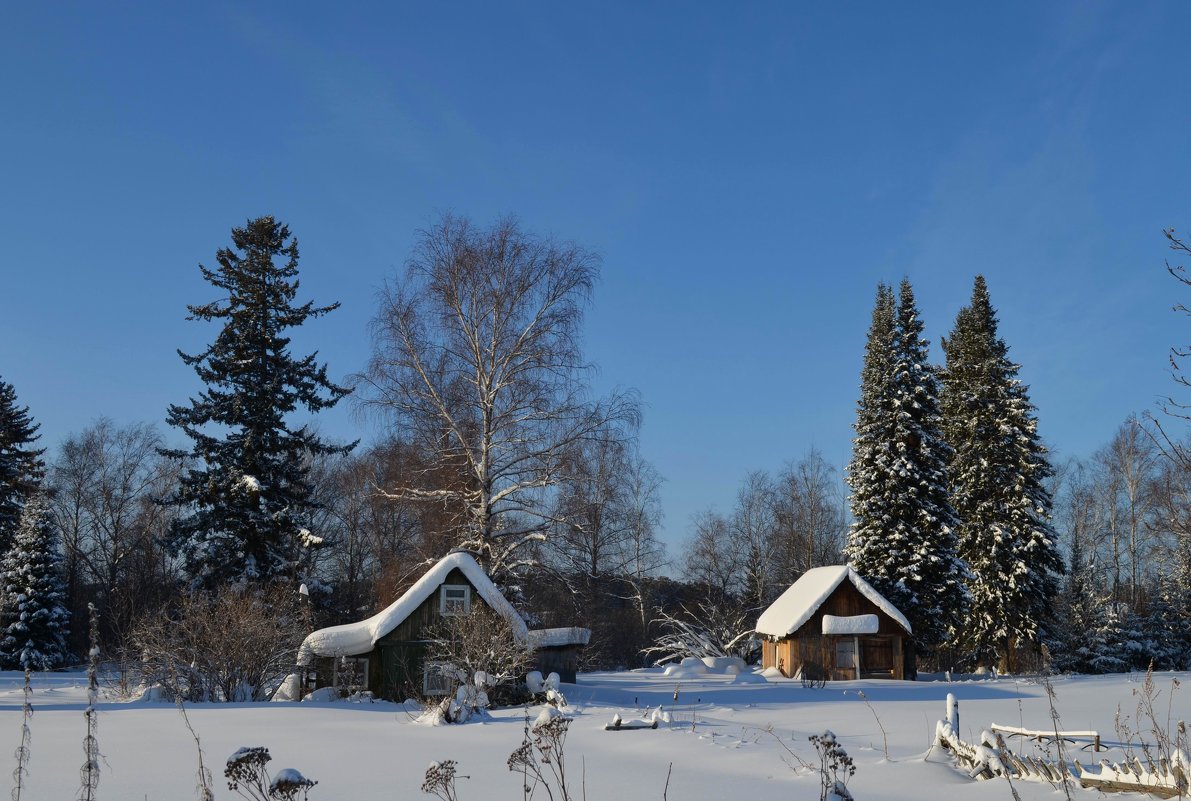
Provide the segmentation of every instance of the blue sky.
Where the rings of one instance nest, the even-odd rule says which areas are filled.
[[[200,350],[215,330],[185,319],[185,305],[214,299],[198,270],[245,220],[268,212],[289,223],[301,242],[303,297],[344,306],[296,335],[296,350],[318,349],[336,377],[361,369],[371,350],[366,330],[380,285],[402,268],[417,229],[448,209],[483,222],[514,212],[530,230],[574,240],[604,254],[603,276],[586,327],[586,351],[599,366],[598,387],[635,386],[646,403],[641,450],[663,473],[667,538],[681,542],[693,513],[712,505],[727,511],[747,471],[778,468],[815,446],[840,467],[847,461],[864,337],[876,283],[911,278],[936,354],[977,273],[985,274],[1008,341],[1039,409],[1041,433],[1061,456],[1086,455],[1102,444],[1129,413],[1146,411],[1173,388],[1166,363],[1168,348],[1191,339],[1191,323],[1170,310],[1191,297],[1164,273],[1163,227],[1191,227],[1191,103],[1187,103],[1189,5],[1174,3],[523,4],[209,3],[11,4],[0,27],[0,265],[0,378],[13,383],[52,447],[102,414],[123,422],[163,420],[166,407],[198,391],[197,379],[174,352]],[[346,439],[376,435],[344,405],[320,418],[323,431]]]

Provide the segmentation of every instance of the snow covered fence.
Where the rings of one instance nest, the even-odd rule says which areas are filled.
[[[1034,730],[992,723],[990,727],[991,731],[1009,737],[1014,736],[1044,744],[1060,739],[1075,744],[1080,741],[1087,741],[1080,748],[1091,747],[1093,752],[1097,752],[1101,750],[1100,734],[1096,731],[1074,731]]]
[[[936,727],[936,743],[953,754],[971,778],[982,780],[1005,775],[1006,771],[995,736],[987,730],[982,732],[980,744],[970,744],[961,739],[958,732],[948,720],[940,720]]]
[[[1042,741],[1053,741],[1056,737],[1067,740],[1090,738],[1099,748],[1099,735],[1095,732],[1044,732],[995,725],[981,732],[979,745],[966,742],[959,735],[957,702],[950,693],[947,700],[946,719],[938,721],[936,728],[936,741],[939,746],[951,752],[970,777],[981,780],[999,777],[1055,783],[1076,777],[1082,787],[1108,792],[1141,792],[1164,798],[1181,797],[1188,793],[1188,755],[1176,750],[1170,759],[1160,758],[1155,762],[1147,752],[1145,764],[1137,756],[1117,764],[1105,759],[1090,769],[1076,760],[1073,768],[1065,762],[1037,756],[1015,754],[1006,747],[1001,732],[1016,734]]]
[[[1085,768],[1077,759],[1075,765],[1082,787],[1107,791],[1143,792],[1163,798],[1182,797],[1188,792],[1187,755],[1175,750],[1171,759],[1161,758],[1156,762],[1147,754],[1144,765],[1138,757],[1115,764],[1106,759],[1093,769]]]
[[[938,722],[936,729],[936,742],[943,748],[951,752],[970,777],[980,780],[1002,777],[1013,779],[1046,781],[1051,783],[1064,781],[1071,776],[1070,768],[1064,763],[1031,756],[1021,757],[1012,753],[1006,746],[995,725],[981,732],[979,744],[972,744],[964,741],[959,734],[959,705],[953,694],[948,694],[946,704],[946,718]]]

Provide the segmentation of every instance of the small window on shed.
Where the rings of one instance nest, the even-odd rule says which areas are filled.
[[[440,593],[440,614],[445,615],[464,615],[470,612],[470,587],[466,585],[442,585]]]

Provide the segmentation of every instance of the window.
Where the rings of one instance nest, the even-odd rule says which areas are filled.
[[[455,672],[448,663],[427,661],[424,665],[423,678],[423,695],[427,697],[449,695],[454,691],[455,681]]]
[[[466,585],[442,585],[440,593],[440,614],[445,615],[467,615],[470,610],[470,587]]]

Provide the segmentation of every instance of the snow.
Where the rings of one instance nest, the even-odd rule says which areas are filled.
[[[285,768],[277,772],[270,785],[270,790],[275,793],[280,789],[284,789],[287,787],[300,787],[308,781],[298,770],[291,768]]]
[[[672,678],[695,678],[710,675],[745,675],[749,672],[745,661],[739,657],[699,657],[691,656],[684,658],[679,664],[666,666],[663,670],[663,675]]]
[[[876,634],[879,629],[879,617],[874,614],[868,614],[852,616],[837,616],[824,614],[822,621],[822,634],[827,635],[845,635]]]
[[[858,591],[885,613],[901,625],[908,632],[912,631],[910,624],[904,615],[849,566],[829,566],[809,569],[769,607],[760,616],[756,628],[758,634],[779,637],[788,636],[806,623],[831,594],[845,579],[851,581]]]
[[[572,645],[588,645],[591,634],[591,629],[577,627],[565,627],[561,628],[538,629],[529,631],[529,644],[534,648],[553,647],[562,647]]]
[[[370,652],[377,641],[399,625],[436,591],[453,569],[458,568],[476,589],[480,596],[491,609],[508,620],[516,637],[525,641],[529,635],[524,621],[470,554],[462,552],[454,552],[447,555],[427,571],[411,588],[384,610],[363,621],[320,629],[307,636],[299,649],[298,665],[310,664],[314,656],[352,656]]]
[[[981,731],[999,720],[1040,732],[1052,724],[1045,688],[1026,677],[947,682],[852,681],[811,690],[788,678],[740,686],[732,674],[708,674],[681,682],[680,702],[671,701],[676,682],[659,669],[579,675],[578,684],[568,687],[566,755],[577,773],[582,765],[587,798],[661,799],[671,761],[669,799],[763,797],[818,798],[818,775],[791,768],[787,747],[805,761],[815,759],[808,737],[830,729],[857,765],[847,789],[860,801],[1003,801],[1011,796],[1004,780],[975,782],[955,768],[948,754],[931,746],[936,722],[944,717],[948,692],[960,700],[962,739],[979,745]],[[507,757],[521,743],[527,714],[532,726],[545,707],[494,709],[481,725],[422,727],[402,705],[379,701],[374,704],[189,704],[186,712],[200,739],[219,799],[227,796],[220,773],[228,756],[247,743],[268,747],[274,765],[290,767],[318,783],[310,798],[347,798],[365,801],[417,797],[427,764],[458,759],[460,798],[518,798],[521,776],[508,772]],[[196,744],[172,703],[129,702],[105,694],[99,705],[98,745],[103,756],[97,797],[108,799],[168,799],[193,797]],[[47,801],[77,796],[86,685],[84,673],[54,673],[33,675],[32,749],[23,801]],[[1118,706],[1132,715],[1143,675],[1117,675],[1053,678],[1062,729],[1100,731],[1109,750],[1095,755],[1071,752],[1083,762],[1124,759],[1112,725]],[[0,754],[10,761],[20,737],[22,674],[0,672]],[[1165,719],[1168,700],[1171,720],[1191,719],[1190,674],[1155,674]],[[1064,796],[1046,782],[1014,782],[1023,801],[1053,801]],[[656,712],[659,729],[616,733],[603,730],[611,719],[652,721]],[[874,712],[889,735],[888,761]],[[1032,742],[1013,743],[1024,754],[1039,754]],[[1076,798],[1097,799],[1097,793],[1075,790]],[[1175,677],[1184,688],[1170,693]],[[871,710],[856,692],[863,689]]]

